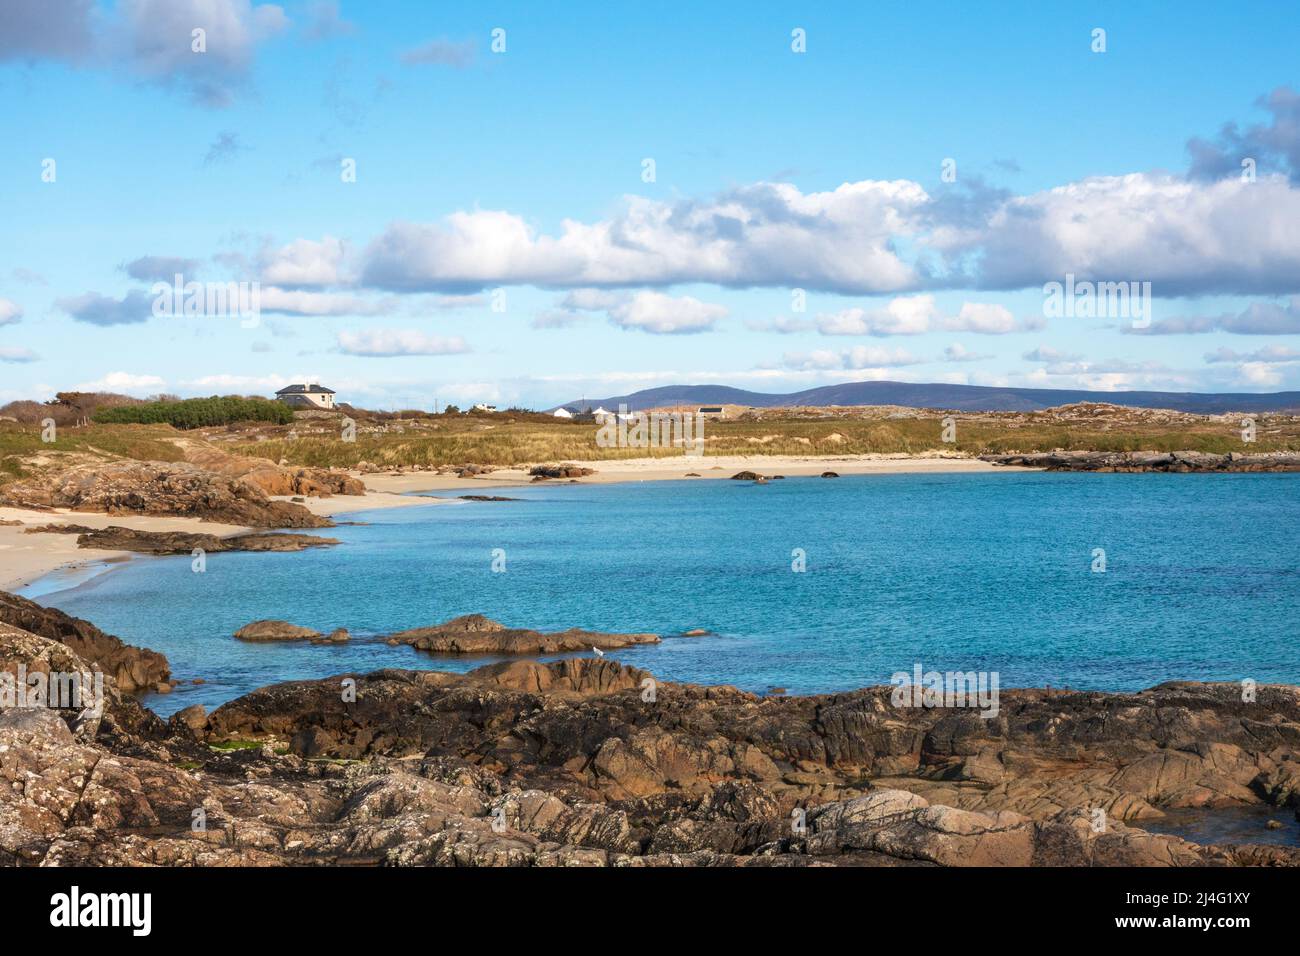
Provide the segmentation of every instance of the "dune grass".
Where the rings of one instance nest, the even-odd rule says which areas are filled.
[[[972,455],[1055,450],[1253,452],[1300,450],[1300,420],[1259,418],[1255,443],[1243,443],[1239,428],[1230,422],[1205,420],[1176,424],[1066,424],[1039,416],[956,416],[956,442],[942,442],[943,414],[905,418],[801,418],[708,422],[705,427],[705,455],[821,455],[916,454],[943,451]],[[428,428],[378,433],[359,431],[354,442],[344,442],[332,432],[235,445],[234,451],[310,466],[355,467],[365,461],[378,466],[435,466],[470,463],[504,466],[546,462],[681,456],[681,448],[601,448],[596,441],[595,424],[516,422],[484,427],[481,422],[450,419]]]

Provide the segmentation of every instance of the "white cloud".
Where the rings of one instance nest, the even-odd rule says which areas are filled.
[[[761,183],[736,189],[709,200],[664,202],[630,195],[614,218],[587,223],[564,219],[558,235],[541,235],[520,216],[500,210],[457,211],[437,223],[394,222],[364,250],[363,282],[391,290],[473,290],[501,284],[535,284],[545,286],[621,286],[708,282],[726,286],[781,285],[860,292],[889,292],[917,284],[917,274],[894,252],[893,238],[917,228],[916,220],[929,198],[918,184],[906,181],[845,183],[833,191],[805,194],[787,183]]]
[[[236,91],[246,82],[257,45],[285,30],[289,21],[280,5],[252,3],[248,0],[120,0],[115,12],[121,17],[110,26],[109,51],[135,75],[164,86],[181,86],[199,104],[211,107],[230,106]],[[192,30],[205,30],[206,53],[192,51]]]
[[[147,322],[153,313],[154,297],[138,290],[132,290],[119,299],[90,292],[78,296],[57,298],[54,305],[78,321],[96,325],[107,326]]]
[[[1023,353],[1023,359],[1032,362],[1058,363],[1078,361],[1082,356],[1065,353],[1050,346],[1040,345],[1034,349]]]
[[[340,350],[346,354],[357,356],[378,357],[449,355],[468,352],[469,348],[462,338],[456,337],[447,338],[431,335],[414,330],[388,329],[372,329],[358,332],[349,331],[339,332],[337,339]]]
[[[1151,281],[1155,296],[1221,292],[1295,292],[1300,268],[1300,193],[1282,176],[1265,177],[1250,183],[1237,178],[1205,183],[1156,173],[1136,173],[1120,176],[1098,176],[1006,201],[976,228],[936,230],[926,243],[952,253],[979,252],[978,285],[987,288],[1026,288],[1074,274],[1078,280]]]
[[[108,391],[135,395],[156,393],[165,387],[166,383],[161,377],[150,375],[142,375],[118,371],[109,373],[97,380],[76,385],[73,390],[82,391]]]
[[[960,362],[967,362],[983,360],[994,357],[990,355],[979,354],[969,349],[961,343],[953,343],[945,348],[944,354],[944,358],[949,361]]]
[[[638,293],[608,310],[611,323],[625,329],[634,329],[656,334],[687,334],[712,330],[717,322],[728,315],[728,309],[723,306],[704,302],[689,296],[674,297],[658,292],[647,291]]]
[[[805,353],[787,353],[781,358],[784,368],[802,370],[875,370],[879,368],[918,364],[921,360],[901,349],[889,349],[877,346],[859,346],[843,350],[816,350]]]
[[[967,302],[962,305],[957,315],[944,317],[938,308],[932,294],[895,297],[882,308],[870,309],[856,307],[819,315],[815,324],[822,335],[916,335],[941,330],[996,335],[1022,331],[1026,326],[1017,322],[1012,314],[1002,305]]]
[[[943,325],[949,330],[998,335],[1016,331],[1016,321],[1011,312],[1001,305],[965,302],[962,306],[957,316],[953,319],[946,321]]]
[[[395,305],[390,299],[368,300],[344,293],[289,290],[269,286],[260,288],[260,307],[262,312],[292,315],[315,316],[353,315],[372,315],[383,314],[393,311]]]
[[[0,362],[13,363],[26,363],[36,361],[40,358],[37,354],[25,348],[18,347],[0,346]]]
[[[1284,345],[1270,345],[1249,353],[1243,354],[1226,347],[1221,347],[1205,355],[1205,361],[1210,364],[1232,362],[1247,362],[1267,364],[1276,364],[1300,362],[1300,351]]]
[[[347,249],[343,240],[325,235],[321,240],[298,239],[262,255],[260,273],[261,281],[279,286],[296,287],[322,287],[343,284],[348,281],[343,272]]]
[[[16,303],[10,300],[4,298],[0,298],[0,326],[15,323],[19,321],[23,314],[23,309]]]

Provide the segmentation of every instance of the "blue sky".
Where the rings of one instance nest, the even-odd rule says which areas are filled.
[[[253,3],[248,0],[1,0],[0,97],[5,128],[0,164],[0,401],[83,386],[146,394],[270,393],[289,381],[323,381],[360,406],[406,407],[482,400],[539,407],[662,384],[716,382],[774,392],[869,378],[1061,387],[1258,391],[1300,388],[1300,106],[1294,54],[1300,29],[1281,5],[997,3],[875,4],[565,4],[561,13],[529,3]],[[225,315],[151,315],[152,282],[180,267],[187,281],[259,283],[263,311],[256,326]],[[1085,281],[1151,283],[1153,320],[1045,316],[1043,285],[1071,274]],[[792,30],[806,31],[806,53],[792,51]],[[205,30],[206,51],[193,52],[193,29]],[[1254,182],[1242,179],[1241,159],[1256,162]],[[492,51],[493,29],[504,29],[505,51]],[[1095,28],[1105,29],[1105,52],[1093,51]]]

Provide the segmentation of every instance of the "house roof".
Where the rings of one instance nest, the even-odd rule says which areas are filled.
[[[276,392],[275,395],[302,394],[337,394],[332,390],[316,384],[309,385],[299,384],[295,384],[286,387]]]

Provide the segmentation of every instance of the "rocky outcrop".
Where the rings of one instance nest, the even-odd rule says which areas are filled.
[[[18,507],[43,509],[62,508],[85,512],[192,516],[205,520],[259,528],[312,528],[333,526],[329,519],[317,516],[299,504],[271,500],[262,489],[242,478],[229,477],[186,463],[173,463],[124,460],[78,465],[61,472],[9,483],[0,490],[0,503]]]
[[[1249,845],[1201,846],[1131,824],[1163,807],[1292,801],[1300,746],[1300,690],[1262,686],[1248,704],[1235,685],[1169,684],[1136,694],[1004,691],[998,717],[892,706],[888,687],[820,697],[762,698],[730,688],[671,684],[606,659],[575,658],[551,663],[510,661],[462,674],[393,670],[268,686],[208,713],[194,706],[163,722],[128,700],[114,698],[95,724],[64,711],[0,709],[0,862],[53,865],[305,865],[363,864],[473,866],[1077,866],[1300,865],[1300,847]],[[69,647],[0,626],[0,664],[77,664]]]
[[[212,473],[243,480],[272,496],[307,496],[326,497],[334,495],[364,495],[366,490],[363,482],[341,470],[305,467],[285,467],[264,458],[228,454],[222,449],[206,445],[186,442],[184,446],[188,462]]]
[[[568,463],[555,465],[551,464],[537,465],[530,468],[528,473],[535,480],[560,479],[572,479],[589,476],[596,473],[595,469]]]
[[[118,638],[104,632],[89,622],[73,617],[53,608],[47,608],[11,593],[0,591],[0,622],[41,637],[60,642],[110,677],[123,693],[136,694],[156,689],[170,678],[170,670],[166,657],[154,651],[127,645]]]
[[[1057,451],[1048,453],[985,455],[980,458],[996,465],[1042,468],[1051,471],[1138,472],[1158,471],[1180,473],[1203,472],[1300,472],[1300,454],[1281,452],[1254,454],[1235,452],[1216,454],[1190,451],[1162,452],[1127,452]]]
[[[419,650],[437,654],[551,654],[589,650],[594,647],[603,650],[642,644],[658,643],[661,639],[655,634],[614,634],[571,629],[562,632],[546,633],[527,629],[509,628],[480,614],[471,614],[457,618],[440,625],[403,631],[390,636],[389,641],[409,645]]]
[[[267,533],[240,534],[223,537],[200,533],[144,531],[115,526],[102,529],[85,529],[78,537],[78,546],[84,548],[126,551],[158,555],[173,554],[191,554],[196,548],[208,553],[237,552],[296,552],[311,548],[332,546],[341,543],[337,539],[301,534]]]

